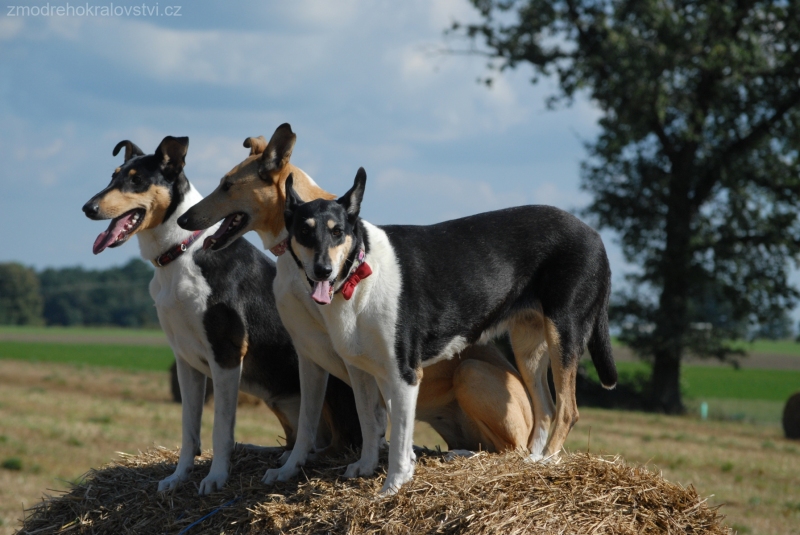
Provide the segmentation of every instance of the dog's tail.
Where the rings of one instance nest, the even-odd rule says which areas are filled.
[[[596,317],[593,329],[587,345],[594,365],[598,374],[602,386],[607,389],[612,389],[616,386],[618,377],[617,371],[612,351],[609,330],[607,312],[605,306]]]

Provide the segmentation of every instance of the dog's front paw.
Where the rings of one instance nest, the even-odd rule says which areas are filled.
[[[388,497],[396,494],[399,490],[401,486],[412,479],[414,471],[412,466],[410,470],[388,476],[387,477],[378,495],[381,498]]]
[[[283,452],[279,458],[279,462],[283,465],[284,464],[288,461],[289,456],[290,456],[292,452],[293,451],[288,449]]]
[[[201,497],[212,493],[221,490],[228,478],[228,474],[224,472],[216,474],[212,472],[201,481],[198,493]]]
[[[189,471],[185,471],[184,473],[179,473],[177,470],[176,472],[164,479],[159,482],[158,488],[158,492],[165,492],[170,491],[174,489],[181,483],[187,480],[189,476]]]
[[[364,477],[373,475],[377,466],[377,462],[372,462],[368,460],[359,459],[357,462],[349,464],[342,477],[349,478]]]
[[[284,465],[283,467],[275,469],[268,469],[262,479],[262,482],[267,485],[271,485],[277,482],[284,482],[288,481],[297,475],[300,469],[296,468],[288,467]]]

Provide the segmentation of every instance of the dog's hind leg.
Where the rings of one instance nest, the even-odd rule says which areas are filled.
[[[555,405],[548,386],[547,377],[547,371],[549,366],[547,338],[545,332],[545,319],[539,312],[532,311],[518,315],[510,322],[509,331],[511,343],[518,369],[532,401],[534,416],[533,430],[527,443],[531,460],[540,460],[543,456],[555,410]]]
[[[206,376],[201,372],[193,368],[184,360],[176,355],[177,370],[182,402],[182,444],[178,463],[173,474],[159,482],[158,491],[163,492],[173,489],[188,478],[194,466],[194,458],[201,454],[200,430],[205,394]]]
[[[222,489],[229,476],[230,457],[234,448],[234,431],[236,416],[241,366],[237,366],[230,368],[222,368],[214,362],[208,362],[212,369],[214,388],[214,422],[212,436],[214,454],[208,476],[201,481],[199,488],[199,495],[206,495]]]
[[[453,377],[453,386],[455,397],[461,409],[467,417],[477,428],[480,434],[480,448],[486,451],[498,452],[528,447],[528,441],[533,428],[533,413],[526,389],[520,378],[509,370],[478,360],[465,360],[459,365]]]
[[[386,415],[379,388],[374,377],[368,373],[353,366],[348,365],[347,367],[353,389],[363,439],[360,459],[349,465],[344,473],[344,477],[349,478],[372,475],[377,467],[381,440],[384,436],[386,431]]]
[[[549,438],[543,452],[543,459],[553,458],[559,454],[571,429],[578,420],[579,416],[575,394],[576,379],[581,347],[577,344],[571,331],[562,329],[560,334],[553,322],[546,320],[548,344],[550,348],[550,361],[556,393],[556,413],[552,424]]]
[[[298,362],[301,392],[301,398],[297,437],[294,448],[283,466],[276,469],[268,469],[261,481],[266,484],[271,484],[277,481],[287,481],[297,475],[299,468],[305,464],[309,453],[314,448],[317,429],[320,421],[327,386],[328,372],[308,358],[298,354]]]

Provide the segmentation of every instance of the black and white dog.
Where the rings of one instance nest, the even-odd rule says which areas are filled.
[[[152,155],[145,155],[132,141],[122,141],[114,148],[113,155],[125,148],[125,162],[113,172],[110,184],[86,203],[82,210],[93,220],[112,219],[108,229],[99,235],[93,247],[94,254],[121,245],[134,235],[138,235],[141,255],[156,266],[150,289],[161,325],[175,354],[182,400],[182,448],[175,472],[159,483],[158,491],[170,490],[187,479],[200,452],[200,432],[206,377],[212,377],[214,392],[213,459],[209,474],[200,484],[199,493],[203,495],[221,489],[228,477],[230,456],[234,447],[234,429],[239,389],[263,399],[283,425],[287,449],[293,448],[298,427],[300,400],[298,360],[289,335],[280,321],[272,291],[276,271],[275,264],[244,239],[237,239],[223,251],[214,254],[201,246],[203,232],[189,232],[176,225],[177,218],[203,198],[184,175],[185,158],[188,148],[188,138],[167,136]],[[327,384],[326,407],[320,427],[322,437],[312,446],[357,447],[362,443],[352,389],[332,376]]]
[[[602,241],[595,231],[570,214],[549,206],[526,206],[491,212],[429,226],[374,226],[358,218],[366,182],[366,173],[359,169],[353,188],[339,199],[303,202],[287,179],[285,219],[292,262],[279,262],[275,289],[283,322],[292,321],[283,303],[284,288],[301,284],[317,303],[330,341],[347,366],[364,371],[374,380],[352,381],[364,435],[373,432],[363,423],[371,417],[360,409],[382,394],[389,408],[392,427],[388,474],[381,493],[392,493],[413,476],[412,435],[416,400],[424,367],[452,356],[466,346],[507,331],[510,335],[516,361],[533,402],[535,419],[530,456],[536,460],[557,455],[578,415],[574,389],[579,358],[586,343],[604,386],[614,387],[617,376],[610,345],[607,310],[610,288],[610,268]],[[267,471],[265,482],[293,478],[303,460],[301,442],[314,440],[304,432],[322,409],[320,374],[301,375],[301,401],[299,445],[281,468]],[[377,436],[365,436],[358,469],[370,474],[377,461]],[[554,405],[547,384],[547,367],[551,365],[558,400]],[[293,324],[292,337],[296,337],[298,326]]]

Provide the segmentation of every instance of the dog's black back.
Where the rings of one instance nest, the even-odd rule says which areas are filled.
[[[607,323],[607,306],[610,289],[610,268],[601,238],[595,231],[567,212],[548,206],[524,206],[486,213],[427,226],[382,226],[397,254],[404,283],[399,300],[397,344],[398,353],[411,357],[405,374],[410,378],[419,364],[437,355],[452,337],[461,336],[473,344],[483,333],[522,309],[538,308],[559,327],[559,333],[579,332],[591,333],[598,321]],[[574,345],[582,346],[588,340],[571,340],[562,338],[562,358],[575,358]]]

